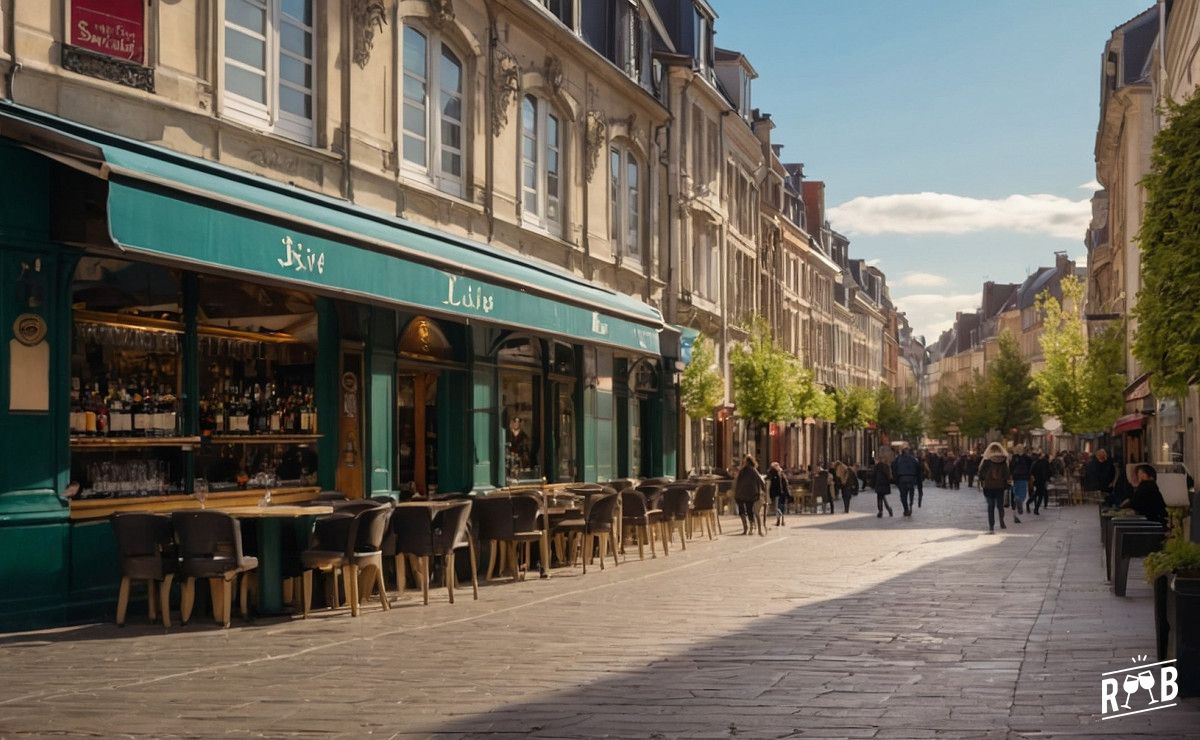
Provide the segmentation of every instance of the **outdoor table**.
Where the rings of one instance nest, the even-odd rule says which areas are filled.
[[[282,565],[282,524],[284,520],[333,514],[333,507],[322,505],[279,505],[275,506],[246,506],[215,509],[238,519],[257,519],[259,547],[258,580],[259,595],[257,610],[259,614],[271,616],[284,614],[281,583]]]

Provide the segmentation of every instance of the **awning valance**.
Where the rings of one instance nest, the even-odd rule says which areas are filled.
[[[0,105],[0,135],[108,180],[107,217],[112,242],[121,248],[204,268],[215,266],[437,314],[541,332],[657,355],[662,318],[657,309],[538,261],[424,227],[349,203],[9,104]]]
[[[1147,417],[1140,413],[1136,413],[1123,416],[1117,419],[1113,426],[1112,431],[1113,435],[1141,429],[1145,425]]]

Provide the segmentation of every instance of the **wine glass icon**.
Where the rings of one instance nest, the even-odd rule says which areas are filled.
[[[1149,670],[1144,670],[1137,675],[1140,687],[1146,689],[1150,697],[1149,704],[1154,704],[1158,702],[1153,695],[1152,689],[1155,685],[1155,679],[1153,673]]]
[[[1133,693],[1137,692],[1140,685],[1140,681],[1138,675],[1132,674],[1126,674],[1123,680],[1122,688],[1127,694],[1125,701],[1121,708],[1130,709],[1129,700]]]

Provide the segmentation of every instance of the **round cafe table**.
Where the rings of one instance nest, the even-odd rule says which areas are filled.
[[[258,527],[258,593],[257,612],[262,615],[272,616],[284,614],[281,583],[282,579],[282,527],[285,520],[333,514],[332,506],[319,506],[278,505],[274,506],[244,506],[215,509],[238,519],[255,519]]]

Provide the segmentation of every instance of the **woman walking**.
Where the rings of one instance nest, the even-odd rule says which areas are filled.
[[[790,486],[779,462],[772,462],[767,473],[770,497],[774,504],[777,517],[775,526],[783,526],[787,506],[791,499]]]
[[[752,456],[747,455],[736,477],[734,488],[734,497],[738,513],[743,525],[743,535],[751,533],[756,523],[756,508],[760,499],[766,492],[766,483],[757,470],[756,463]],[[758,530],[762,535],[762,528],[761,523]]]
[[[988,511],[989,533],[994,535],[995,521],[998,512],[1000,528],[1006,529],[1004,518],[1004,494],[1011,480],[1011,476],[1006,453],[1000,443],[994,442],[987,447],[979,468],[979,484],[987,501]]]
[[[858,493],[858,479],[856,473],[851,467],[840,461],[835,461],[833,469],[835,483],[841,496],[844,508],[844,513],[849,513],[851,498]]]
[[[881,518],[883,510],[887,509],[889,517],[893,516],[892,509],[887,501],[887,497],[890,493],[892,473],[888,451],[882,449],[876,452],[876,462],[873,468],[873,487],[877,495],[877,518]]]

